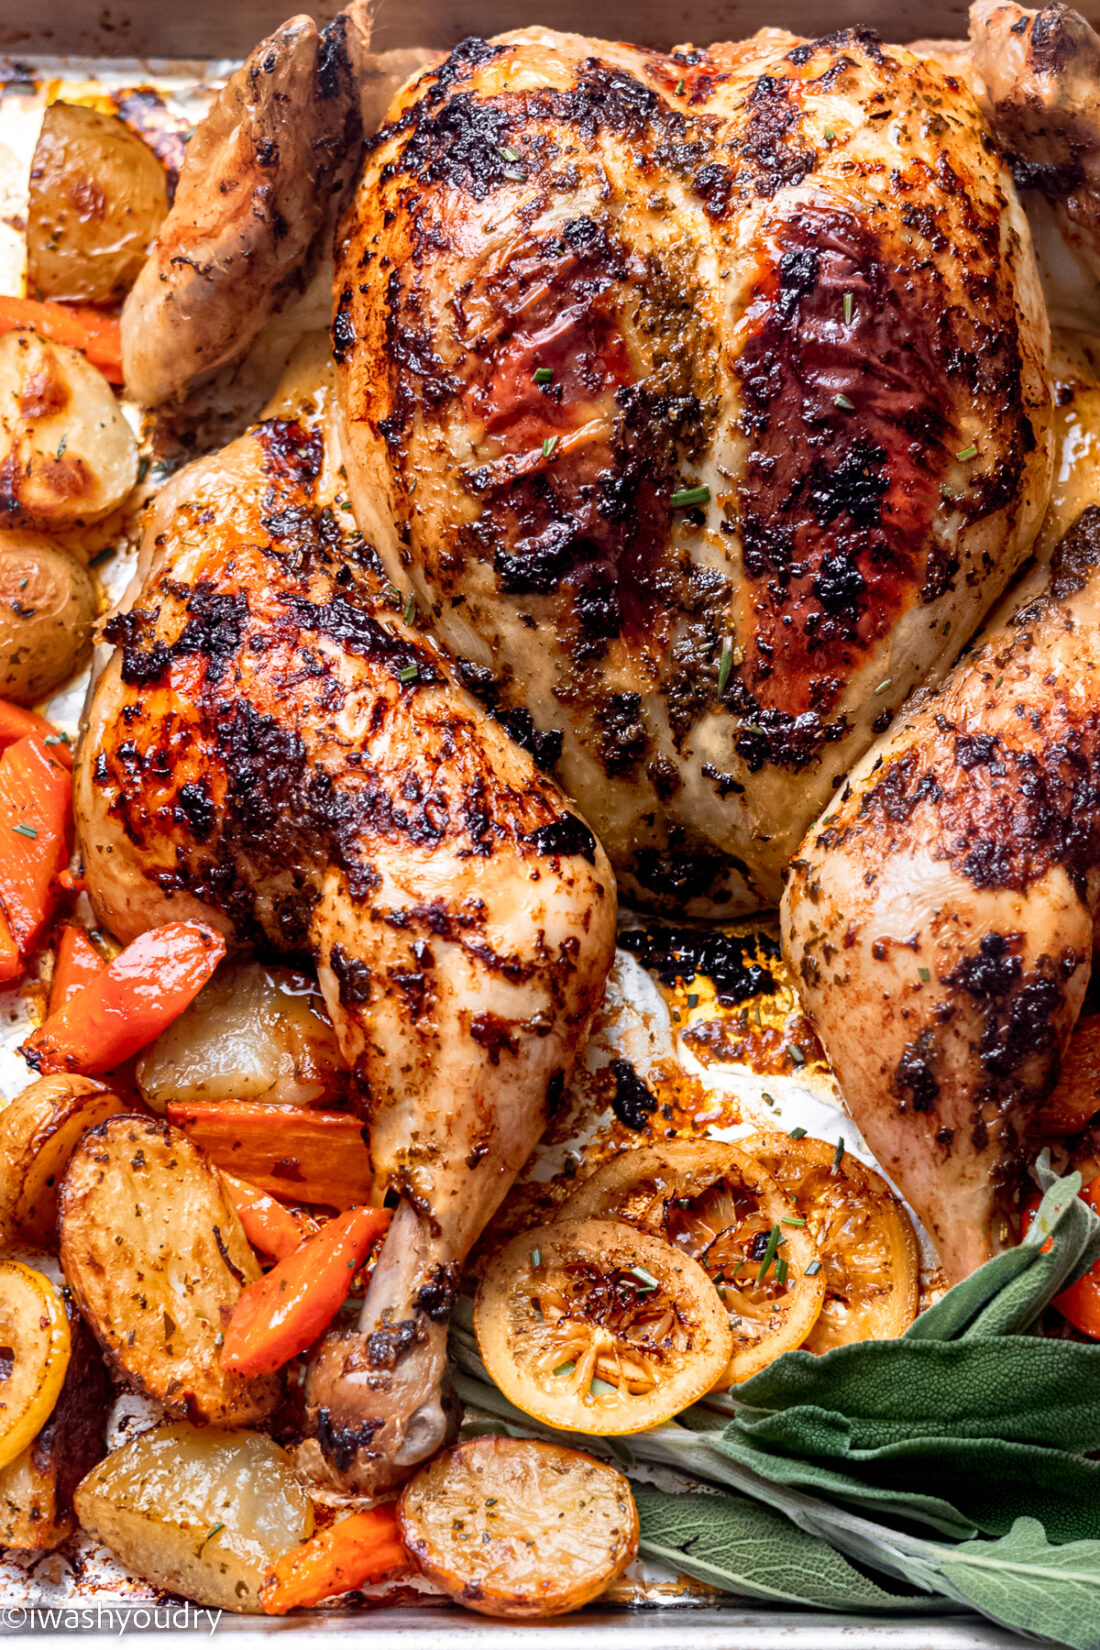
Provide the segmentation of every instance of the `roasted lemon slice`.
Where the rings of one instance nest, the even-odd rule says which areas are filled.
[[[404,1543],[426,1574],[452,1598],[474,1610],[497,1616],[524,1617],[560,1614],[582,1607],[619,1577],[638,1551],[638,1516],[628,1482],[617,1470],[580,1452],[553,1444],[487,1435],[444,1452],[416,1475],[402,1493],[398,1514]]]
[[[486,1270],[475,1304],[474,1323],[481,1354],[491,1376],[508,1398],[526,1413],[548,1424],[593,1435],[630,1433],[660,1424],[703,1395],[720,1377],[732,1353],[728,1315],[704,1270],[693,1259],[653,1236],[610,1220],[563,1221],[522,1234],[495,1256]]]
[[[623,1152],[578,1188],[563,1207],[562,1217],[603,1216],[630,1223],[661,1238],[699,1261],[713,1280],[729,1314],[733,1340],[732,1358],[713,1385],[726,1386],[747,1379],[783,1352],[801,1345],[814,1327],[826,1290],[820,1255],[805,1222],[775,1178],[741,1148],[716,1142],[672,1142],[657,1148]]]
[[[70,1357],[71,1343],[69,1324],[62,1299],[48,1278],[29,1267],[11,1260],[0,1260],[0,1467],[7,1466],[33,1441],[51,1415],[59,1396]]]
[[[758,1159],[791,1196],[822,1254],[826,1293],[820,1316],[803,1346],[819,1353],[854,1341],[898,1338],[914,1320],[918,1304],[919,1260],[914,1232],[908,1216],[880,1174],[849,1154],[839,1157],[832,1143],[810,1138],[795,1140],[778,1131],[744,1142],[744,1149]]]

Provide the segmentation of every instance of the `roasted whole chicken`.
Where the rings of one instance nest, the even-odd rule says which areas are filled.
[[[325,1335],[308,1368],[305,1465],[315,1476],[366,1491],[403,1477],[446,1436],[445,1336],[461,1262],[535,1144],[569,1077],[613,954],[616,898],[608,862],[590,830],[533,762],[457,683],[445,657],[392,610],[371,548],[340,524],[348,519],[320,421],[292,405],[218,453],[186,468],[160,493],[146,528],[140,588],[109,629],[118,649],[96,688],[78,770],[77,826],[97,917],[124,942],[162,921],[195,914],[237,943],[313,961],[363,1107],[376,1175],[402,1197],[356,1326]]]
[[[784,899],[784,943],[853,1115],[960,1278],[1000,1242],[1089,973],[1095,897],[1091,619],[1100,533],[1088,515],[975,654],[944,676],[1032,550],[1051,499],[1053,403],[1048,315],[1018,186],[1045,193],[1069,241],[1100,270],[1093,192],[1100,141],[1095,34],[1056,0],[1039,12],[977,0],[968,41],[909,50],[853,28],[811,42],[771,29],[743,42],[662,53],[537,28],[463,44],[401,87],[374,136],[366,98],[368,20],[355,6],[322,35],[298,18],[258,48],[191,144],[175,206],[122,317],[130,388],[149,405],[172,403],[209,367],[232,360],[295,286],[337,206],[332,336],[340,437],[288,406],[170,485],[151,516],[142,589],[111,631],[120,649],[97,691],[81,765],[82,838],[96,911],[121,936],[195,908],[236,940],[314,958],[370,1120],[374,1163],[404,1199],[356,1329],[328,1335],[310,1366],[306,1455],[316,1472],[366,1490],[395,1479],[446,1432],[442,1329],[457,1267],[530,1147],[581,1043],[611,955],[615,895],[685,916],[733,915]],[[413,592],[441,647],[388,608],[380,568]],[[266,200],[308,203],[283,237]],[[341,530],[341,459],[359,537]]]

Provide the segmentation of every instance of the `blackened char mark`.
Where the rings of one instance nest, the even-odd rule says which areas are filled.
[[[817,157],[812,149],[797,145],[797,129],[801,118],[800,87],[793,81],[766,75],[757,80],[748,100],[749,118],[745,133],[739,144],[741,156],[753,177],[756,195],[769,199],[781,188],[798,185],[815,166]]]
[[[337,943],[332,946],[329,962],[338,984],[340,1002],[343,1007],[354,1010],[369,1001],[371,990],[371,969],[364,961],[351,955],[341,944]]]
[[[657,1099],[640,1078],[632,1065],[622,1059],[610,1062],[610,1067],[614,1080],[614,1093],[612,1104],[615,1115],[624,1126],[636,1132],[646,1128],[647,1117],[657,1110]]]
[[[104,629],[105,639],[122,647],[121,679],[130,686],[147,686],[160,681],[176,658],[199,656],[206,660],[206,681],[211,688],[220,685],[239,649],[247,626],[249,612],[247,597],[242,593],[221,594],[208,581],[200,581],[187,593],[185,609],[188,616],[181,634],[172,645],[156,641],[143,645],[156,624],[156,613],[137,610],[115,616]]]
[[[940,1085],[934,1067],[937,1051],[934,1033],[926,1027],[918,1037],[907,1043],[893,1075],[892,1091],[898,1102],[898,1112],[926,1113],[932,1111],[940,1094]]]
[[[737,1004],[759,994],[776,990],[774,974],[756,958],[779,960],[779,942],[764,932],[749,934],[727,934],[718,929],[652,924],[643,929],[624,931],[619,938],[620,947],[632,953],[643,966],[656,973],[663,984],[672,988],[679,982],[690,984],[699,974],[712,983],[720,1003]]]
[[[596,853],[596,839],[588,826],[574,814],[566,813],[555,820],[539,828],[526,838],[540,856],[547,857],[579,856],[594,866]]]
[[[368,1451],[375,1435],[383,1425],[382,1419],[364,1421],[356,1426],[345,1426],[333,1423],[329,1408],[321,1408],[318,1417],[316,1431],[317,1441],[324,1459],[342,1473],[347,1473],[361,1449]]]
[[[827,712],[862,659],[920,596],[927,577],[932,519],[939,505],[939,478],[948,460],[944,407],[949,399],[932,275],[916,270],[921,296],[903,290],[880,260],[877,240],[868,225],[840,209],[801,208],[782,223],[750,310],[759,320],[738,364],[744,395],[743,424],[751,444],[741,491],[742,546],[755,646],[741,677],[763,707],[794,715]],[[840,326],[847,295],[851,321]],[[821,679],[832,685],[824,703]]]
[[[413,681],[423,684],[439,683],[441,678],[428,653],[412,642],[391,632],[370,613],[344,595],[331,595],[324,604],[309,601],[293,593],[280,592],[278,599],[287,607],[303,630],[329,637],[355,655],[384,665],[392,677],[407,681],[409,672],[415,670]]]

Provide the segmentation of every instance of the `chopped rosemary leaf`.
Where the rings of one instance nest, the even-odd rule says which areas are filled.
[[[834,1155],[833,1168],[835,1170],[839,1169],[844,1159],[846,1147],[843,1138],[838,1141]]]
[[[732,669],[733,657],[733,646],[731,637],[727,636],[723,639],[720,659],[717,689],[718,697],[721,698],[727,687]]]
[[[404,622],[410,624],[414,622],[417,616],[417,607],[415,593],[410,592],[403,613]]]
[[[775,1266],[775,1281],[782,1286],[786,1281],[788,1270],[788,1263],[783,1257],[779,1257],[776,1261]]]
[[[873,689],[875,695],[881,694],[891,686],[892,678],[886,678]]]
[[[686,81],[685,82],[685,77],[681,77],[676,88],[677,94],[682,96],[684,94]]]
[[[824,136],[826,141],[831,143],[835,137],[835,131],[830,127],[826,127],[824,130]]]
[[[544,439],[542,445],[542,454],[543,458],[550,458],[552,455],[558,443],[558,435],[553,437]]]
[[[36,828],[31,826],[20,823],[13,826],[13,831],[31,840],[36,840],[38,833]]]
[[[855,405],[845,394],[839,393],[834,398],[834,405],[838,408],[844,410],[855,410]]]
[[[978,447],[974,444],[971,445],[957,452],[956,457],[958,461],[963,462],[967,461],[973,458],[977,455]]]
[[[545,367],[539,367],[534,374],[534,382],[537,384],[550,384],[553,380],[554,374],[552,369]]]
[[[401,683],[407,684],[417,680],[419,672],[417,664],[412,664],[401,669],[398,674],[398,678]]]
[[[644,1267],[639,1265],[631,1268],[629,1275],[635,1278],[641,1286],[648,1290],[653,1290],[659,1288],[659,1282]]]
[[[782,1237],[779,1225],[775,1223],[771,1230],[756,1280],[758,1285],[762,1283],[777,1254]]]
[[[674,491],[670,499],[670,507],[676,509],[688,507],[709,502],[711,496],[709,486],[705,485]]]
[[[852,292],[845,292],[843,299],[843,311],[845,324],[850,324],[852,320],[854,308],[854,298]]]
[[[929,968],[921,966],[918,970],[919,977],[923,983],[928,983],[931,979],[931,974]]]
[[[797,1215],[796,1217],[783,1217],[782,1224],[789,1227],[802,1228],[806,1227],[806,1219]]]
[[[804,1269],[804,1275],[808,1277],[816,1276],[822,1270],[822,1263],[819,1259],[815,1259]]]
[[[519,183],[523,183],[527,181],[527,175],[525,171],[509,167],[503,170],[503,176],[508,181]]]
[[[206,1543],[211,1540],[225,1528],[224,1522],[215,1524],[209,1531],[205,1539]]]
[[[535,1247],[530,1253],[530,1260],[533,1268],[539,1268],[542,1263],[541,1249]]]
[[[789,1050],[791,1057],[797,1066],[801,1066],[805,1064],[805,1055],[800,1045],[796,1043],[792,1043]]]
[[[799,1126],[789,1131],[789,1139],[796,1141],[805,1138],[808,1131],[804,1128]]]
[[[551,1370],[554,1376],[565,1376],[572,1373],[575,1368],[575,1360],[569,1360]]]
[[[1002,686],[1003,682],[1003,676],[998,678],[994,685],[994,691],[998,690]]]
[[[513,162],[518,162],[521,158],[519,152],[508,146],[501,145],[500,150],[500,154],[506,161]]]
[[[774,1096],[767,1091],[762,1091],[762,1098],[771,1108],[776,1104]]]

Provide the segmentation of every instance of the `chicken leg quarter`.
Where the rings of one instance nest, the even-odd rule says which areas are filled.
[[[862,764],[801,846],[782,907],[784,945],[807,1009],[829,1054],[847,1105],[881,1165],[890,1173],[929,1229],[951,1282],[966,1276],[1007,1240],[1029,1167],[1049,1125],[1042,1113],[1089,980],[1100,880],[1100,509],[1091,507],[1065,536],[1053,560],[1018,592],[1009,616],[936,692],[926,693]]]
[[[320,430],[273,417],[215,455],[189,467],[159,496],[146,531],[146,578],[133,608],[111,622],[118,650],[98,685],[78,767],[78,820],[91,897],[99,919],[124,941],[169,917],[200,916],[240,943],[313,960],[367,1116],[375,1171],[402,1198],[355,1327],[328,1333],[308,1367],[305,1467],[319,1477],[364,1492],[398,1480],[445,1438],[445,1332],[460,1264],[531,1150],[567,1081],[614,953],[615,894],[608,863],[591,832],[525,754],[453,680],[448,663],[388,606],[370,549],[345,533]]]

